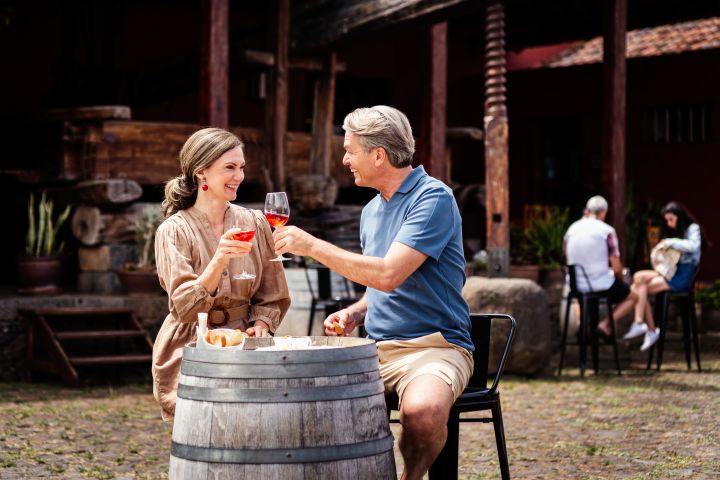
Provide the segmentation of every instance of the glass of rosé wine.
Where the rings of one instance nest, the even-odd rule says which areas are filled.
[[[256,233],[255,228],[247,225],[235,225],[230,233],[230,238],[237,241],[250,242],[252,241]],[[256,278],[256,275],[248,272],[243,267],[243,271],[239,274],[233,276],[232,278],[238,280],[251,280]]]
[[[264,208],[264,212],[267,220],[271,226],[275,228],[283,226],[288,222],[290,210],[288,199],[285,192],[271,192],[266,195]],[[279,255],[270,261],[287,261],[292,259]]]

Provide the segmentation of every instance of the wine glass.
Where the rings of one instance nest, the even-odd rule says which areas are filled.
[[[256,231],[254,227],[240,224],[234,226],[230,235],[233,240],[247,242],[251,242],[255,235]],[[238,280],[251,280],[256,278],[256,275],[245,271],[243,266],[243,271],[239,274],[233,276],[232,278]]]
[[[289,218],[290,209],[288,199],[285,192],[271,192],[266,195],[264,208],[264,212],[267,220],[271,226],[276,228],[285,225]],[[286,261],[291,260],[291,258],[285,257],[279,255],[270,261]]]

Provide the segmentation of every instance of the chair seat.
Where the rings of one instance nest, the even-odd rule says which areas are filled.
[[[498,391],[492,392],[488,389],[484,389],[468,387],[458,399],[457,399],[452,408],[460,412],[491,409],[493,405],[499,402],[500,395]]]

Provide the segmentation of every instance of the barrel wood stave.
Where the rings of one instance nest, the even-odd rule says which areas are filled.
[[[253,352],[241,351],[218,353],[185,348],[183,364],[203,365],[202,369],[186,368],[181,376],[173,439],[173,452],[170,463],[170,478],[257,478],[286,480],[292,478],[395,478],[395,467],[382,383],[378,370],[376,348],[371,340],[355,338],[312,337],[314,345],[340,346],[345,348],[302,351]],[[279,378],[260,378],[273,371]],[[346,364],[349,374],[338,374]],[[302,376],[302,371],[313,372],[312,376]],[[272,401],[257,401],[267,395]],[[327,377],[317,372],[328,371]],[[204,375],[188,374],[186,370]],[[211,378],[217,372],[219,378]]]

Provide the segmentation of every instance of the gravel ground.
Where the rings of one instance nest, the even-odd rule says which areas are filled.
[[[687,371],[680,356],[670,353],[662,372],[646,374],[639,354],[621,377],[612,374],[588,375],[583,379],[572,368],[562,377],[531,379],[506,376],[501,385],[502,401],[512,478],[580,478],[584,479],[647,478],[720,479],[720,353],[703,353],[703,372]],[[167,478],[171,426],[162,422],[147,384],[89,388],[72,390],[49,384],[1,383],[0,388],[0,479],[69,478],[111,479],[116,478],[158,479]],[[461,426],[460,477],[469,479],[500,478],[492,426],[474,423]],[[403,464],[397,454],[398,469]],[[399,427],[393,426],[396,439]]]

